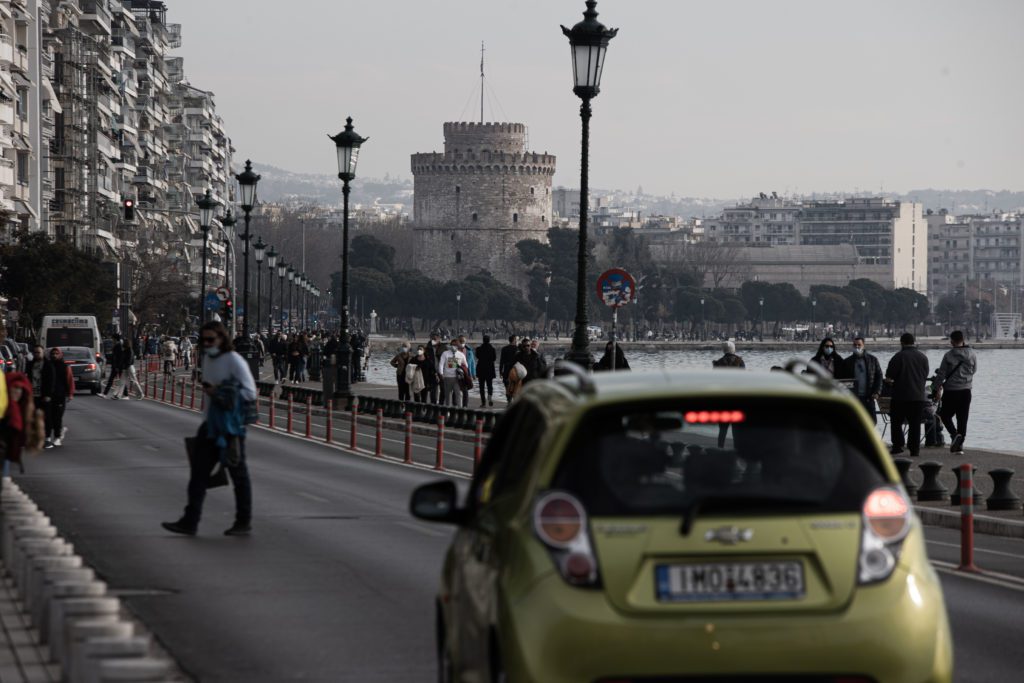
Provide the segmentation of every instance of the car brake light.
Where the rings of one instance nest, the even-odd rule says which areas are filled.
[[[544,543],[563,578],[572,585],[596,587],[599,583],[598,567],[587,528],[586,512],[579,500],[567,492],[553,491],[542,495],[534,505],[534,529],[539,539]]]
[[[97,365],[93,363],[89,363],[91,364],[86,365],[86,370],[91,371],[96,370]]]
[[[909,532],[911,524],[911,505],[902,492],[895,488],[884,487],[873,490],[867,497],[862,508],[864,521],[859,559],[859,584],[868,584],[885,580],[892,574],[898,560],[903,541]]]
[[[743,411],[735,410],[704,410],[700,411],[689,411],[685,413],[684,418],[687,423],[694,424],[724,424],[739,423],[745,421],[745,415]]]

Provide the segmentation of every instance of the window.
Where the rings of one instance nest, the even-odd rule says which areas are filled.
[[[471,216],[471,220],[475,222],[476,221],[478,220],[478,214],[475,212],[473,212]]]
[[[461,189],[459,185],[456,185],[455,188],[455,193],[458,194],[460,193]]]
[[[28,159],[28,153],[19,151],[17,155],[17,182],[22,185],[29,185]]]
[[[461,251],[456,251],[455,258],[456,265],[457,264],[461,264],[462,260],[462,256]]]
[[[513,213],[513,223],[518,223],[518,213]]]
[[[535,188],[531,186],[530,191],[531,196],[534,196],[535,194]]]

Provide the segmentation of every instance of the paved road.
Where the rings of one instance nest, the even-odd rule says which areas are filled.
[[[433,679],[432,606],[440,562],[450,531],[412,521],[406,512],[409,490],[440,475],[428,470],[351,455],[339,449],[264,430],[253,430],[249,442],[256,506],[255,534],[250,538],[225,538],[220,533],[232,521],[232,498],[228,490],[213,491],[198,538],[169,536],[158,525],[181,514],[187,472],[181,439],[199,423],[197,414],[147,401],[113,402],[82,396],[72,403],[66,420],[70,429],[66,445],[31,460],[20,482],[114,590],[126,591],[125,600],[188,671],[203,681],[422,681]],[[957,646],[957,681],[975,683],[1016,681],[1024,667],[1024,651],[1018,646],[1024,633],[1024,541],[979,536],[978,564],[1006,576],[965,577],[947,569],[958,560],[957,531],[928,529],[929,550],[942,573]],[[416,456],[418,461],[433,462],[428,438]],[[470,445],[453,443],[448,448],[470,461]],[[402,445],[399,438],[386,444],[386,452],[400,458]],[[369,430],[360,439],[366,449],[372,444]]]

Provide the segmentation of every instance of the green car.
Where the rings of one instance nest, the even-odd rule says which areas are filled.
[[[412,495],[411,510],[420,519],[457,524],[458,530],[445,559],[436,610],[439,681],[541,683],[718,682],[943,683],[952,679],[952,643],[940,584],[927,559],[922,529],[889,456],[861,405],[847,392],[816,371],[796,375],[796,361],[785,372],[587,373],[577,370],[557,379],[530,383],[498,423],[462,504],[454,480],[423,485]]]

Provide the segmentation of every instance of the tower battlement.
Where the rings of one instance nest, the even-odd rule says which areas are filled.
[[[487,123],[465,122],[445,122],[443,126],[445,145],[445,152],[481,152],[486,151],[512,153],[522,153],[526,151],[527,126],[521,123]]]

